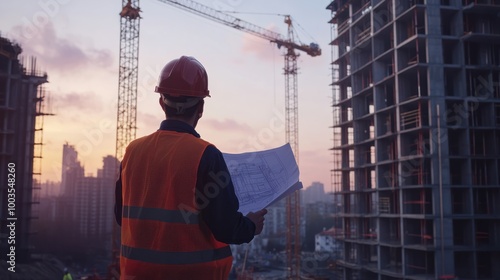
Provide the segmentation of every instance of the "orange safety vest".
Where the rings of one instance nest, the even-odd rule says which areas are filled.
[[[120,273],[123,280],[158,280],[171,279],[175,280],[208,279],[227,279],[232,265],[231,250],[227,244],[217,241],[208,227],[199,214],[200,210],[195,201],[196,184],[198,167],[202,156],[209,143],[190,134],[160,130],[152,134],[133,141],[127,148],[122,164],[122,192],[123,206],[122,211]]]

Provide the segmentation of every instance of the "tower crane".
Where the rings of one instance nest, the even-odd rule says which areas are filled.
[[[284,68],[285,84],[285,113],[286,141],[290,143],[295,156],[298,163],[298,120],[297,59],[300,54],[296,50],[302,51],[313,57],[321,55],[321,50],[317,43],[305,44],[295,42],[295,37],[292,18],[286,14],[284,21],[288,27],[287,37],[273,31],[258,26],[191,0],[159,0],[159,1],[248,33],[267,40],[285,49],[285,64]],[[136,115],[139,41],[139,27],[140,15],[139,0],[122,0],[122,5],[120,31],[120,53],[119,86],[117,120],[116,155],[118,159],[122,159],[125,147],[136,136]],[[297,191],[286,198],[287,228],[286,242],[287,262],[287,279],[300,279],[300,201],[299,192]],[[113,235],[113,267],[117,267],[119,234],[115,228]],[[110,269],[111,273],[116,275],[116,269]]]

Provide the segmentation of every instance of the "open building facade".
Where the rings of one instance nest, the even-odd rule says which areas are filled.
[[[42,148],[42,137],[44,109],[44,100],[46,93],[43,85],[48,82],[46,73],[42,73],[37,67],[35,58],[23,63],[21,56],[22,50],[20,46],[0,36],[0,183],[0,252],[4,258],[11,250],[12,241],[7,242],[15,231],[15,251],[17,261],[27,261],[30,257],[31,248],[30,239],[35,232],[32,227],[33,220],[37,219],[37,207],[39,203]],[[9,190],[8,178],[16,180],[11,186],[16,191]],[[7,225],[11,223],[15,221],[15,230],[10,231]],[[13,192],[15,196],[15,201],[11,200]],[[10,208],[8,202],[11,202]]]
[[[344,279],[500,279],[500,173],[500,0],[334,0],[326,8],[332,12],[330,22],[332,32],[333,152],[332,185],[342,206],[337,217],[342,221],[342,231],[335,237],[341,242],[342,254],[336,265],[337,273]]]

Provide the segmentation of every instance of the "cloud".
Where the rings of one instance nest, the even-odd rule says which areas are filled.
[[[317,181],[322,182],[325,186],[325,191],[330,191],[330,180],[331,182],[330,174],[330,170],[332,167],[332,159],[331,152],[326,149],[325,147],[324,151],[315,149],[314,150],[308,149],[299,149],[300,154],[299,158],[299,166],[301,174],[301,179],[305,187],[309,186],[312,182]]]
[[[51,94],[51,100],[52,104],[51,105],[57,115],[61,111],[67,112],[72,111],[79,111],[83,113],[96,113],[101,112],[103,108],[103,104],[101,100],[96,93],[92,92],[84,92],[80,93],[72,92],[68,94]]]
[[[11,34],[14,40],[20,43],[24,53],[27,55],[36,57],[49,72],[56,71],[71,74],[71,70],[80,70],[87,67],[92,68],[98,67],[102,68],[106,68],[113,65],[113,57],[111,51],[106,49],[98,49],[91,47],[82,46],[80,42],[61,37],[57,34],[51,21],[39,27],[30,37],[22,36],[24,27],[20,25],[14,27]]]
[[[331,151],[328,151],[329,147],[325,147],[324,150],[319,149],[315,149],[313,150],[309,148],[310,149],[304,149],[300,151],[300,154],[301,158],[307,159],[309,161],[322,160],[327,161],[331,160]]]
[[[156,114],[146,113],[138,111],[137,114],[138,131],[139,135],[146,135],[151,133],[159,129],[161,121],[164,119],[164,116],[160,109],[159,104],[157,108],[154,109],[158,110]]]
[[[243,53],[248,53],[254,55],[258,58],[265,61],[273,61],[275,58],[277,46],[275,43],[271,43],[268,41],[250,34],[244,34],[243,38],[242,49]],[[277,28],[274,26],[270,26],[269,30],[277,32]]]
[[[206,128],[211,129],[215,131],[223,131],[235,133],[251,133],[255,131],[248,125],[244,123],[240,123],[234,120],[230,119],[225,119],[221,121],[217,119],[214,119],[209,118],[205,119],[201,119],[200,121]]]

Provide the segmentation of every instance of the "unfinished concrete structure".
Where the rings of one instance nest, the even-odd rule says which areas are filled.
[[[36,210],[39,203],[42,148],[42,132],[43,124],[45,91],[42,85],[47,82],[47,74],[39,71],[36,66],[36,61],[33,57],[28,63],[22,63],[19,57],[22,51],[21,47],[0,36],[0,188],[0,252],[3,258],[7,254],[7,250],[13,243],[6,242],[11,234],[7,225],[13,221],[8,219],[15,218],[15,247],[16,261],[21,262],[29,260],[31,247],[29,241],[30,235],[34,233],[32,226],[32,221],[37,218]],[[12,194],[12,190],[8,190],[8,178],[13,178],[7,168],[15,166],[14,176],[15,202],[14,210],[11,216],[8,210],[8,195]]]
[[[500,0],[334,0],[326,8],[332,12],[330,22],[332,30],[333,152],[332,185],[342,205],[338,218],[342,220],[343,230],[337,237],[343,247],[343,254],[337,262],[337,270],[344,279],[500,279]]]

